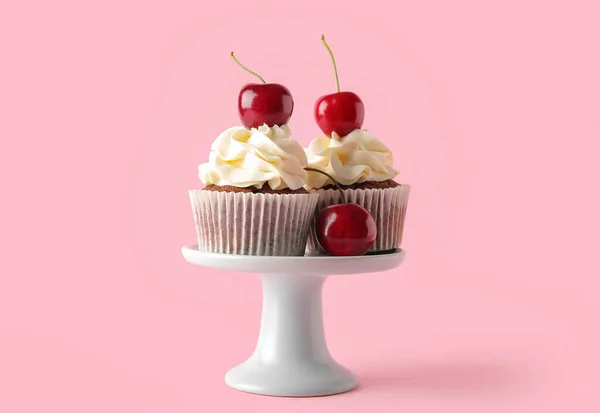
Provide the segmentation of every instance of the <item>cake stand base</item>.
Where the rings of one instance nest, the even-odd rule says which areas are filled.
[[[376,272],[392,269],[400,265],[404,257],[404,251],[379,256],[345,257],[313,256],[299,257],[272,257],[240,256],[199,252],[196,246],[183,247],[184,258],[193,264],[222,269],[259,273],[263,289],[263,303],[260,332],[256,348],[248,360],[230,370],[225,377],[226,384],[234,388],[246,392],[274,396],[293,396],[300,397],[333,395],[351,390],[358,385],[356,377],[332,358],[326,345],[323,322],[322,305],[322,287],[328,275]]]

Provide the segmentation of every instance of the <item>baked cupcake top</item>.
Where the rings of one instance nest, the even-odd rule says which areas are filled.
[[[304,169],[308,164],[306,155],[301,145],[291,138],[291,131],[287,125],[279,126],[275,125],[270,127],[264,123],[261,127],[249,129],[241,126],[232,127],[220,134],[212,144],[208,162],[199,166],[199,177],[205,185],[229,186],[242,188],[249,187],[261,188],[266,185],[271,189],[276,191],[287,189],[296,190],[302,188],[307,182],[307,174]]]
[[[327,172],[341,184],[346,186],[365,182],[381,182],[393,179],[398,174],[393,165],[393,157],[391,152],[377,137],[364,130],[356,129],[342,138],[336,132],[332,132],[331,137],[323,136],[313,139],[306,150],[309,166]],[[331,180],[323,174],[308,172],[307,189],[318,189],[332,184]]]

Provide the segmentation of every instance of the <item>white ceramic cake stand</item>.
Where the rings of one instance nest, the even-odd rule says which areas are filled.
[[[371,273],[393,269],[402,263],[406,252],[401,250],[387,254],[350,257],[315,256],[293,257],[268,257],[207,253],[198,250],[196,244],[182,247],[183,257],[191,264],[225,270],[259,274],[263,288],[263,301],[261,325],[257,346],[250,358],[227,373],[224,379],[228,385],[241,391],[272,396],[295,396],[302,397],[331,395],[352,390],[358,384],[355,376],[331,357],[325,341],[322,311],[322,287],[327,277],[333,275]]]

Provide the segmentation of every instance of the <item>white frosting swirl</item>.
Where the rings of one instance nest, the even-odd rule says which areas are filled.
[[[239,187],[246,187],[253,186],[260,188],[266,183],[274,190],[279,190],[287,188],[294,190],[301,188],[306,184],[307,174],[303,168],[307,166],[307,157],[301,145],[290,137],[291,133],[287,125],[268,127],[266,124],[257,128],[248,129],[240,126],[230,128],[219,135],[212,145],[209,162],[199,165],[199,177],[205,185],[213,184],[221,186],[229,185]]]
[[[384,181],[395,177],[398,173],[393,167],[393,157],[391,151],[376,137],[364,130],[357,129],[342,138],[333,131],[331,138],[324,136],[313,139],[305,150],[308,158],[309,166],[328,173],[341,184],[346,185],[368,181]],[[333,183],[325,175],[309,171],[307,184],[307,188],[319,188]]]

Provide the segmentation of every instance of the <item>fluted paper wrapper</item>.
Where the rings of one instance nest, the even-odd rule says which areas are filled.
[[[304,256],[309,229],[319,196],[315,194],[262,194],[190,190],[189,192],[197,230],[199,250],[209,252],[244,255],[275,256]]]
[[[394,188],[376,189],[343,189],[347,202],[358,204],[368,210],[375,220],[377,228],[377,235],[374,243],[369,252],[379,252],[397,249],[401,245],[407,206],[410,189],[410,185],[402,185]],[[320,189],[314,192],[320,195],[316,212],[327,206],[343,202],[340,191],[336,189]],[[322,251],[314,233],[314,225],[312,225],[307,244],[307,253],[313,253]]]

